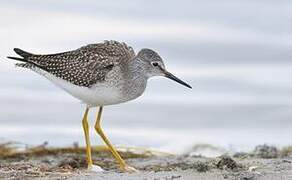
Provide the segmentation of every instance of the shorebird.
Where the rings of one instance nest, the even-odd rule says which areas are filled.
[[[166,70],[163,60],[155,51],[146,48],[139,51],[136,55],[133,48],[124,43],[112,40],[100,43],[87,45],[75,50],[54,54],[39,55],[30,53],[14,47],[14,52],[21,57],[6,57],[14,60],[21,61],[21,63],[16,63],[16,66],[30,69],[43,76],[76,98],[86,104],[85,112],[82,121],[86,145],[86,151],[88,168],[97,171],[102,171],[102,168],[93,164],[91,156],[91,147],[89,137],[89,126],[87,118],[89,109],[93,107],[99,107],[94,128],[107,146],[119,164],[122,171],[131,172],[137,171],[136,169],[126,164],[104,133],[101,127],[101,115],[104,106],[122,103],[135,99],[143,94],[147,84],[147,80],[154,76],[163,76],[171,79],[191,89],[191,86],[181,80]]]

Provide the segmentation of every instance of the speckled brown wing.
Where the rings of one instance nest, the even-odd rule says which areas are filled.
[[[124,61],[131,60],[135,55],[133,49],[125,44],[115,41],[105,41],[104,43],[92,44],[82,47],[76,50],[62,53],[45,55],[32,55],[25,57],[19,53],[18,54],[25,58],[29,65],[36,66],[58,77],[70,82],[75,85],[89,87],[98,82],[104,81],[107,73],[115,66]],[[23,67],[28,67],[27,65],[23,65]]]

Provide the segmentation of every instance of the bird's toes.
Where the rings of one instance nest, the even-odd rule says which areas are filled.
[[[136,173],[140,171],[138,170],[133,167],[127,165],[123,167],[121,167],[121,169],[122,171],[130,173]]]
[[[90,165],[89,167],[88,165],[88,170],[94,172],[103,172],[104,171],[100,166],[94,165]]]

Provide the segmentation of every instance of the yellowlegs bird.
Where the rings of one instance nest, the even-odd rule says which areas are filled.
[[[20,61],[23,63],[17,63],[16,66],[27,68],[32,70],[42,75],[66,91],[86,104],[86,108],[82,122],[85,136],[87,160],[89,169],[97,170],[102,170],[99,166],[93,165],[91,157],[91,147],[89,137],[89,127],[87,118],[90,107],[99,107],[96,122],[94,127],[96,131],[101,137],[119,164],[122,171],[132,172],[137,171],[132,167],[127,165],[105,135],[100,125],[103,106],[117,104],[135,99],[143,93],[146,87],[147,81],[150,77],[157,76],[163,76],[171,79],[191,89],[191,86],[181,80],[166,70],[161,57],[154,51],[150,49],[143,49],[136,55],[133,49],[125,44],[115,41],[105,41],[102,43],[92,44],[84,46],[76,50],[55,54],[39,55],[26,52],[15,47],[14,51],[21,57],[8,57],[8,58]]]

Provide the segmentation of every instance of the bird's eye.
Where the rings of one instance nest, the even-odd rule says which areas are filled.
[[[158,66],[158,63],[157,62],[153,62],[152,65],[154,66]]]

